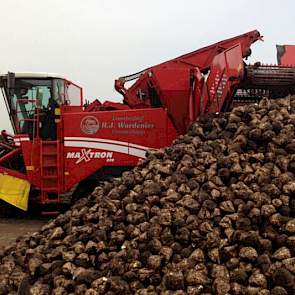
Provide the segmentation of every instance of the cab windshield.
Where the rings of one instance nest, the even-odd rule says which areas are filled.
[[[32,134],[36,133],[32,129],[36,128],[36,124],[33,124],[33,121],[35,121],[36,111],[37,108],[43,111],[49,110],[53,105],[60,105],[64,97],[64,81],[61,79],[19,79],[19,78],[15,80],[14,94],[10,100],[10,109],[19,133]]]

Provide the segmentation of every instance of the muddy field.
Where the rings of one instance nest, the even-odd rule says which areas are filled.
[[[6,219],[0,219],[0,247],[2,246],[6,246],[14,242],[16,238],[27,233],[31,233],[39,230],[47,221],[47,219],[18,219],[8,218]]]

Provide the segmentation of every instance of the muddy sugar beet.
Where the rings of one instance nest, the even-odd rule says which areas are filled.
[[[295,97],[274,100],[262,99],[258,105],[250,105],[236,108],[230,113],[209,116],[192,125],[188,133],[178,138],[172,146],[164,150],[149,151],[146,161],[142,161],[133,171],[124,173],[122,177],[98,187],[89,197],[79,200],[71,209],[43,227],[40,232],[21,238],[13,245],[0,252],[0,294],[67,294],[135,294],[140,295],[169,294],[247,294],[274,295],[295,294]]]

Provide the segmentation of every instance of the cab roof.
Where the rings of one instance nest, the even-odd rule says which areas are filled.
[[[16,78],[50,78],[65,79],[65,77],[61,75],[56,73],[40,72],[14,72]],[[2,73],[1,72],[0,77],[7,77],[8,73]]]

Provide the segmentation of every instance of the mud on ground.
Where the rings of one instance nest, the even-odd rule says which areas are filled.
[[[15,241],[15,239],[27,233],[32,233],[39,230],[48,220],[49,219],[43,219],[39,218],[33,219],[26,219],[6,218],[0,218],[0,247],[9,245]]]

